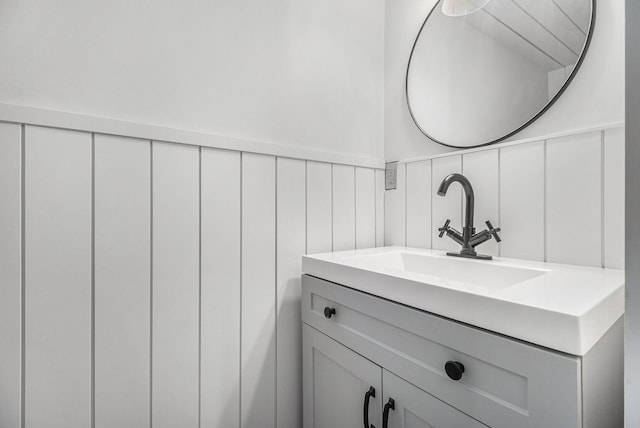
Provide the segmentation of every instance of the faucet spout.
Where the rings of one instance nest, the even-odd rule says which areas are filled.
[[[455,173],[447,176],[441,183],[437,191],[438,196],[445,196],[451,184],[457,182],[462,186],[465,196],[465,216],[462,234],[465,242],[463,245],[463,250],[472,250],[469,241],[475,232],[474,223],[474,193],[470,181],[464,176],[461,174]]]

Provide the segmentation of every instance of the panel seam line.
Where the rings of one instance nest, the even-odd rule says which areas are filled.
[[[154,253],[153,249],[154,245],[153,210],[153,176],[154,172],[153,163],[153,156],[154,142],[149,140],[149,221],[149,297],[149,404],[149,427],[153,427],[153,288],[154,280],[153,273]]]
[[[202,397],[202,148],[200,145],[198,152],[198,236],[198,292],[198,427],[201,427]]]
[[[91,427],[95,428],[95,306],[95,218],[95,133],[92,133],[90,149],[91,153],[90,178],[91,183],[90,188],[91,195],[90,202],[91,221],[90,266],[90,279],[91,283],[90,287],[91,299],[90,337],[91,347]]]
[[[605,247],[606,249],[605,242],[606,227],[605,220],[605,188],[606,184],[605,167],[605,158],[606,154],[605,149],[605,133],[603,129],[600,133],[600,147],[601,157],[600,161],[601,187],[600,191],[601,193],[600,197],[601,219],[601,267],[604,268],[606,260]]]
[[[274,383],[273,387],[274,391],[274,427],[277,427],[277,413],[278,372],[278,330],[277,326],[278,310],[278,172],[279,158],[276,156],[274,160],[275,164],[274,172],[275,184],[274,194],[275,198],[274,203],[274,227],[275,231],[274,248],[275,249],[274,256],[274,281],[275,289],[274,295],[275,299],[274,316]]]
[[[544,140],[543,145],[543,261],[548,263],[548,140]]]
[[[21,326],[21,353],[20,404],[20,423],[21,428],[25,427],[26,404],[25,401],[26,395],[25,391],[26,385],[26,292],[26,250],[25,246],[26,242],[26,181],[26,161],[25,157],[26,153],[26,143],[25,139],[26,127],[23,123],[20,128],[21,174],[20,172],[21,188],[21,234],[20,238],[21,242],[21,276],[20,280],[21,316],[20,320]]]
[[[240,159],[239,171],[240,191],[239,205],[240,211],[240,218],[239,227],[240,225],[239,238],[240,242],[239,249],[240,253],[239,268],[240,297],[239,314],[239,356],[238,354],[239,360],[238,373],[239,377],[238,386],[238,421],[241,428],[242,426],[242,375],[243,327],[243,256],[243,227],[244,223],[243,218],[244,214],[243,199],[243,174],[244,152],[240,151],[239,153]]]

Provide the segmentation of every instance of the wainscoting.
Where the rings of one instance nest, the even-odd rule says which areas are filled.
[[[2,122],[0,126],[0,338],[0,416],[3,427],[115,427],[259,427],[300,428],[301,394],[300,258],[308,253],[383,245],[383,170],[77,131]]]
[[[456,247],[434,231],[449,217],[456,228],[462,217],[462,193],[456,184],[443,199],[434,193],[444,175],[461,171],[471,179],[476,193],[476,226],[488,219],[502,227],[502,244],[485,243],[481,251],[500,256],[593,266],[624,267],[624,128],[616,127],[545,140],[461,152],[399,164],[398,189],[384,192],[384,172],[378,169],[110,135],[12,123],[0,123],[0,418],[6,427],[258,427],[299,428],[301,419],[299,278],[301,254],[384,245],[400,245],[444,249]]]
[[[463,216],[462,192],[459,185],[453,184],[445,198],[438,196],[436,191],[442,179],[450,173],[460,172],[469,178],[474,188],[476,205],[475,224],[479,230],[487,219],[501,228],[502,243],[490,241],[479,247],[481,252],[498,256],[571,264],[617,268],[624,268],[624,128],[619,126],[591,132],[586,132],[545,140],[477,149],[415,161],[401,163],[398,167],[398,189],[385,192],[385,224],[386,244],[452,250],[459,246],[448,238],[439,238],[437,230],[449,218],[453,227],[460,230]]]

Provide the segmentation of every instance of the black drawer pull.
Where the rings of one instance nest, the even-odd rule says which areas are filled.
[[[390,398],[389,397],[388,403],[384,405],[383,416],[383,428],[388,428],[388,423],[389,411],[391,410],[395,410],[395,403],[394,399]]]
[[[365,394],[363,410],[364,428],[375,428],[374,426],[369,424],[369,402],[371,397],[375,397],[375,388],[371,385],[369,389]]]
[[[328,306],[324,308],[324,314],[325,318],[329,319],[333,318],[331,317],[336,314],[336,309]]]
[[[445,365],[445,370],[449,378],[456,381],[460,380],[465,370],[464,366],[462,363],[455,361],[447,361]]]

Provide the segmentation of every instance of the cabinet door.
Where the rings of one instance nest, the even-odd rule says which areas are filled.
[[[381,385],[381,368],[330,338],[303,323],[303,406],[304,428],[342,428],[351,427],[358,428],[364,426],[365,394],[373,387],[376,395],[369,398],[368,410],[369,424],[379,428],[381,419],[382,390]]]
[[[479,428],[487,426],[479,422],[391,373],[383,369],[384,400],[383,404],[388,404],[391,398],[393,402],[393,409],[389,409],[388,424],[382,428]]]

